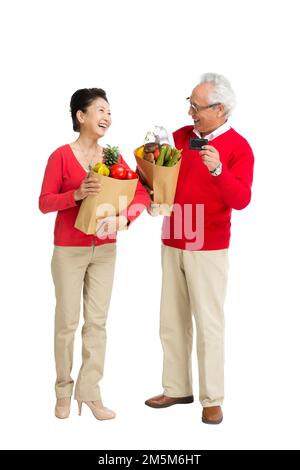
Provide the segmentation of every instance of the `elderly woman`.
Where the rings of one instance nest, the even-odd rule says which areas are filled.
[[[104,360],[106,344],[106,332],[105,327],[112,289],[116,255],[116,233],[109,236],[108,230],[100,239],[95,235],[86,235],[74,227],[81,201],[88,196],[96,195],[101,189],[97,179],[88,171],[90,166],[102,161],[103,149],[98,143],[111,125],[111,111],[105,91],[98,88],[76,90],[72,97],[70,105],[74,131],[79,132],[78,138],[70,144],[63,145],[53,152],[47,163],[39,201],[39,208],[44,213],[57,211],[54,233],[54,249],[51,266],[56,296],[55,329],[55,356],[57,377],[55,387],[57,400],[55,410],[56,418],[67,418],[70,413],[70,406],[74,383],[71,374],[73,359],[74,336],[79,322],[80,313],[81,293],[83,288],[83,305],[84,323],[82,331],[82,362],[75,388],[75,398],[78,402],[80,415],[83,402],[89,407],[96,418],[102,420],[115,418],[115,413],[103,406],[98,383],[103,375]],[[127,216],[126,224],[134,220],[149,202],[148,195],[139,182],[132,205],[136,204],[139,209],[133,216]],[[115,218],[115,231],[124,228],[124,216]],[[121,163],[126,164],[121,156]]]

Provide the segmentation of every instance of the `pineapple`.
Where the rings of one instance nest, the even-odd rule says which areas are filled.
[[[107,147],[103,149],[104,155],[103,162],[109,167],[118,163],[119,161],[119,151],[118,147],[113,147],[109,145],[107,145]]]

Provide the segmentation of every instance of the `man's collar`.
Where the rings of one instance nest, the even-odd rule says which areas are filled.
[[[231,128],[227,121],[224,124],[219,127],[209,134],[205,136],[206,140],[207,138],[209,142],[210,141],[217,137],[226,132]],[[202,137],[200,133],[198,130],[194,129],[193,131],[199,138],[203,138]]]

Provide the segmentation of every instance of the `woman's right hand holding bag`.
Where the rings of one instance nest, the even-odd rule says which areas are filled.
[[[101,188],[101,184],[100,184],[98,179],[94,176],[92,172],[89,172],[85,178],[83,180],[80,186],[74,193],[74,197],[75,201],[78,201],[83,199],[89,196],[97,195],[100,192]]]

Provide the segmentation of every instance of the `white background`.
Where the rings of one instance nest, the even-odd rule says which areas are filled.
[[[298,59],[299,27],[296,0],[251,2],[186,0],[182,2],[142,1],[12,1],[1,4],[0,24],[1,44],[1,252],[2,287],[1,304],[1,448],[12,449],[250,449],[299,448],[300,391],[299,368],[300,351],[299,260],[299,78]],[[256,161],[252,203],[248,208],[233,215],[229,281],[226,305],[226,395],[223,425],[212,427],[201,423],[196,359],[193,355],[195,404],[154,410],[144,406],[144,399],[161,392],[162,353],[158,334],[160,290],[160,218],[153,219],[145,213],[134,223],[129,232],[119,234],[117,267],[108,324],[108,343],[104,378],[101,385],[105,405],[117,411],[117,419],[110,422],[97,422],[86,407],[79,418],[74,401],[71,416],[67,421],[55,419],[53,339],[54,293],[50,270],[55,214],[42,215],[38,210],[38,198],[47,157],[54,149],[75,139],[69,113],[69,100],[75,90],[82,87],[102,87],[107,91],[113,113],[113,124],[104,141],[118,146],[130,165],[134,168],[133,149],[140,145],[148,128],[158,124],[173,130],[190,123],[185,100],[201,74],[208,71],[223,73],[230,79],[237,95],[238,105],[231,121],[232,126],[248,139],[254,150]],[[80,334],[78,330],[75,346],[74,378],[80,366]]]

